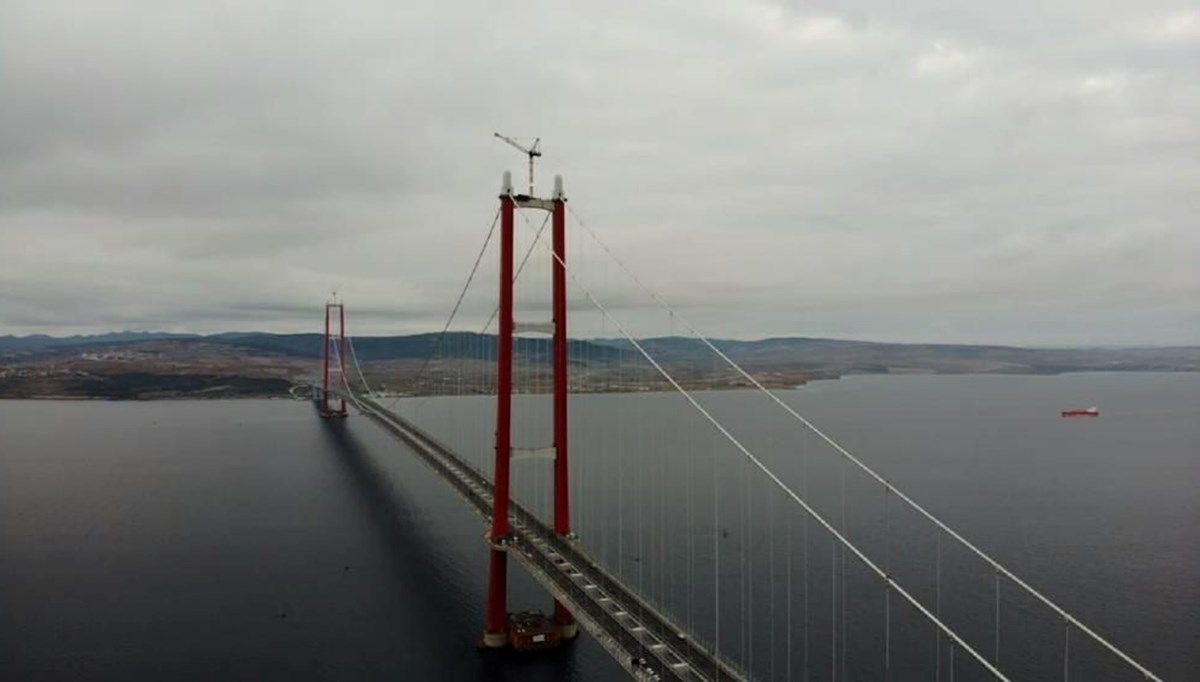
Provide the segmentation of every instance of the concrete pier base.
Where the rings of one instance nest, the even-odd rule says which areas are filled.
[[[485,632],[479,643],[480,648],[503,648],[508,646],[508,637],[506,632]]]

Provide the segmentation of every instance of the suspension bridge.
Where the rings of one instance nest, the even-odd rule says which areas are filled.
[[[387,393],[355,351],[342,303],[326,304],[322,376],[312,395],[319,416],[336,421],[353,409],[399,439],[408,453],[423,460],[483,521],[488,581],[480,647],[532,648],[570,640],[583,628],[635,679],[647,680],[1025,680],[1162,679],[952,527],[815,424],[793,403],[738,363],[639,279],[569,206],[559,177],[549,199],[516,193],[506,172],[496,214],[443,329],[420,366],[404,367]],[[529,632],[506,598],[510,557],[548,592],[551,607]],[[688,363],[663,363],[643,340],[652,336],[687,344],[696,351]],[[655,313],[625,305],[630,287]],[[703,388],[742,387],[737,401]],[[568,213],[577,239],[567,253]],[[478,284],[491,277],[498,288]]]

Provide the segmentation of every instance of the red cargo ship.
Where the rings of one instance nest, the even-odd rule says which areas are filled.
[[[1090,417],[1095,417],[1099,416],[1099,411],[1097,407],[1090,407],[1086,408],[1080,408],[1063,410],[1061,414],[1062,417],[1081,417],[1085,416]]]

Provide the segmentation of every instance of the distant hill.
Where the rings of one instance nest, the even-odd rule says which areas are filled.
[[[148,332],[117,332],[104,334],[57,337],[42,335],[0,337],[0,353],[22,353],[103,347],[131,346],[153,341],[174,341],[216,344],[299,358],[320,358],[322,354],[322,334],[311,333],[293,334],[279,334],[260,332],[227,332],[209,335]],[[480,360],[493,360],[495,355],[495,335],[484,335],[468,332],[450,332],[439,340],[440,333],[393,336],[355,337],[349,341],[361,362],[413,359],[424,360],[437,345],[438,355],[454,357],[457,352]],[[569,343],[569,352],[571,356],[603,360],[615,359],[622,353],[619,349],[573,338]],[[550,353],[550,339],[517,337],[513,345],[518,355],[543,357]]]
[[[0,337],[0,398],[72,398],[141,399],[288,396],[290,387],[306,385],[319,375],[323,335],[238,332],[206,335],[141,332],[61,337]],[[785,388],[851,374],[958,374],[967,373],[1048,374],[1084,371],[1200,371],[1200,346],[1163,348],[1028,348],[988,345],[902,344],[801,337],[786,337],[749,341],[713,339],[713,344],[768,388]],[[438,393],[465,368],[481,369],[474,363],[495,361],[496,336],[471,333],[427,334],[352,338],[351,343],[371,384],[411,393]],[[569,344],[574,390],[582,392],[669,390],[667,383],[647,368],[631,341],[615,339],[573,339]],[[683,386],[695,390],[743,388],[751,383],[716,359],[703,342],[685,336],[640,339],[638,343]],[[515,352],[539,372],[548,372],[552,341],[546,337],[515,339]],[[433,362],[425,363],[436,346]]]
[[[1045,374],[1078,371],[1200,371],[1200,346],[1129,348],[1033,348],[992,345],[886,343],[807,337],[782,337],[750,341],[715,339],[714,345],[748,370],[808,369],[834,371],[840,373],[1026,373]],[[687,337],[661,337],[638,341],[648,352],[667,364],[682,364],[710,359],[712,353],[702,341]],[[594,339],[593,343],[631,351],[633,346],[625,339]]]
[[[449,332],[439,341],[439,334],[433,333],[399,336],[353,337],[350,342],[357,357],[362,362],[411,359],[424,360],[436,346],[440,357],[454,357],[458,354],[478,360],[493,360],[495,356],[495,336],[466,332]],[[298,357],[317,358],[322,356],[322,334],[305,334],[233,333],[205,337],[206,341]],[[620,349],[583,340],[570,340],[568,350],[570,356],[604,360],[616,360],[620,355]],[[548,357],[552,346],[549,338],[531,338],[517,337],[514,342],[516,354],[531,357]]]
[[[886,343],[809,337],[781,337],[750,341],[714,339],[712,344],[747,369],[759,372],[784,371],[818,377],[855,373],[1052,373],[1079,371],[1200,371],[1200,346],[1129,348],[1032,348],[992,345]],[[151,342],[214,344],[262,355],[309,359],[322,357],[321,334],[278,334],[258,332],[232,332],[208,335],[129,331],[94,335],[58,337],[42,336],[0,336],[0,353],[50,352],[98,347],[128,347]],[[394,336],[354,337],[351,342],[360,362],[424,360],[437,345],[439,357],[463,357],[478,360],[495,360],[495,336],[453,331],[440,338],[434,333]],[[641,339],[639,344],[662,364],[674,367],[709,367],[712,361],[711,351],[696,338],[675,336]],[[614,362],[638,353],[627,339],[571,339],[569,346],[571,359],[595,363]],[[550,357],[550,338],[516,338],[514,346],[519,356],[542,358]]]
[[[78,335],[59,337],[44,335],[15,336],[11,335],[0,336],[0,352],[11,352],[99,345],[103,345],[169,339],[189,339],[202,338],[199,334],[179,334],[159,332],[135,331],[123,331],[91,335]]]

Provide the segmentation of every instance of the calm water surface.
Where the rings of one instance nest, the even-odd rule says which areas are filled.
[[[481,627],[486,551],[477,517],[395,442],[361,417],[336,426],[319,421],[306,403],[284,401],[0,404],[0,680],[184,679],[607,680],[622,676],[605,652],[585,636],[568,649],[538,658],[480,655],[473,646]],[[837,439],[1035,585],[1170,680],[1200,680],[1200,375],[1097,374],[1054,377],[863,377],[815,384],[783,395]],[[703,637],[744,662],[758,679],[825,678],[881,679],[884,640],[883,595],[853,563],[840,573],[827,538],[802,521],[672,395],[574,397],[572,438],[575,526],[588,549]],[[827,455],[825,447],[746,393],[712,393],[702,400],[791,484],[924,597],[933,598],[937,536]],[[1061,679],[1061,625],[1004,588],[1001,663],[1014,666],[1020,679]],[[943,545],[941,586],[947,618],[987,644],[995,636],[992,575]],[[402,401],[399,407],[487,469],[491,406],[483,399]],[[930,630],[892,603],[893,679],[928,679],[937,659],[946,680],[948,646],[937,650]],[[1072,637],[1074,680],[1125,678]],[[518,569],[510,570],[513,605],[547,607],[550,602]],[[518,493],[534,508],[548,505],[531,468],[517,474]],[[523,434],[547,428],[540,399],[523,399]],[[1062,420],[1058,409],[1095,404],[1105,412],[1099,420]],[[956,679],[984,679],[961,664]],[[830,596],[852,589],[844,607]]]

